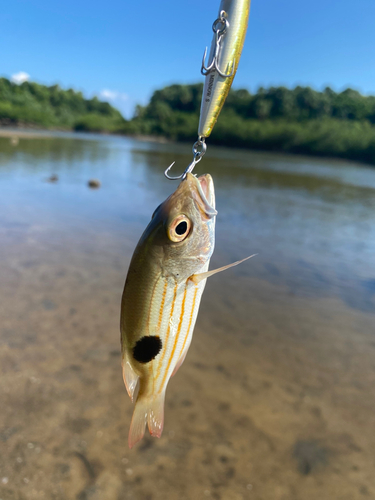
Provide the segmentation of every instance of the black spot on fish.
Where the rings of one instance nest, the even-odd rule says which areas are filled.
[[[159,336],[145,336],[138,340],[133,350],[133,355],[135,360],[141,363],[147,363],[151,361],[158,355],[162,348],[162,342]]]

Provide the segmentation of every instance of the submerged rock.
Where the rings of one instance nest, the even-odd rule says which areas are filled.
[[[48,182],[52,182],[53,183],[58,181],[58,176],[54,174],[55,175],[51,175],[47,180]]]
[[[294,446],[293,455],[297,462],[297,467],[300,473],[304,475],[308,475],[315,469],[319,466],[326,466],[328,459],[328,450],[315,441],[297,441]]]
[[[100,188],[101,184],[99,180],[95,179],[92,179],[88,181],[88,186],[93,189],[95,189]]]

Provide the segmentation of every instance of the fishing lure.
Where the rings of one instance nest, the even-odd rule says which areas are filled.
[[[209,62],[206,67],[205,63],[207,48],[204,53],[202,62],[201,73],[206,77],[203,90],[198,129],[198,138],[193,147],[193,160],[182,175],[173,177],[168,174],[174,164],[174,162],[166,169],[165,175],[169,180],[183,179],[188,172],[192,172],[195,166],[203,157],[207,148],[205,140],[211,133],[220,113],[230,89],[237,70],[245,39],[248,23],[251,0],[222,0],[219,9],[219,15],[211,27],[214,33],[209,56]]]
[[[230,89],[237,70],[246,35],[250,8],[250,0],[222,0],[219,11],[219,15],[213,24],[212,28],[214,32],[209,59],[210,63],[205,67],[205,61],[207,52],[207,48],[204,53],[201,70],[202,74],[206,76],[201,104],[200,117],[198,129],[198,135],[201,140],[206,138],[210,135],[219,115]]]

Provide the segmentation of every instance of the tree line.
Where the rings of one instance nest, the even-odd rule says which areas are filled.
[[[331,118],[360,121],[366,120],[375,125],[375,96],[363,96],[357,90],[347,89],[340,93],[336,93],[328,87],[321,92],[305,87],[298,86],[293,90],[283,87],[271,87],[267,89],[261,88],[253,95],[247,89],[231,90],[225,104],[225,110],[230,110],[244,119],[256,119],[260,120],[284,118],[290,120],[304,121],[308,119]],[[155,91],[148,105],[143,108],[139,107],[137,111],[143,118],[161,120],[174,111],[178,111],[186,113],[199,113],[203,84],[194,85],[174,85]]]
[[[338,93],[327,87],[322,92],[306,87],[298,86],[293,89],[282,87],[259,88],[257,92],[251,94],[247,89],[231,90],[217,123],[210,138],[210,143],[228,146],[273,151],[342,157],[375,164],[375,96],[364,96],[351,88]],[[65,90],[56,85],[50,87],[27,81],[18,86],[5,78],[0,78],[0,125],[33,125],[38,127],[88,131],[109,132],[122,134],[163,136],[172,140],[196,141],[203,84],[173,85],[155,91],[146,106],[137,106],[132,120],[125,120],[117,109],[97,98],[85,99],[82,94],[71,89]]]
[[[71,89],[63,90],[58,85],[46,86],[33,82],[25,82],[20,85],[14,83],[5,78],[0,78],[0,125],[27,126],[31,125],[44,128],[55,128],[94,131],[117,131],[125,122],[119,111],[106,102],[102,102],[96,97],[85,99],[82,94]]]
[[[210,143],[228,146],[305,154],[342,157],[366,162],[375,163],[375,96],[364,96],[355,90],[347,89],[338,93],[328,87],[320,92],[307,87],[298,86],[292,90],[282,87],[259,88],[253,95],[247,89],[231,90],[217,123],[210,138]],[[159,135],[175,140],[194,141],[196,137],[203,84],[193,85],[172,85],[154,92],[147,106],[137,106],[134,118],[126,123],[123,129],[124,133]]]

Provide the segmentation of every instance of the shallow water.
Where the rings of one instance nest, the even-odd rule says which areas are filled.
[[[211,172],[215,182],[218,212],[216,250],[211,262],[212,269],[257,252],[257,256],[236,268],[209,279],[203,299],[192,345],[181,371],[171,381],[167,390],[165,427],[161,440],[147,437],[130,452],[126,440],[133,408],[122,383],[119,343],[119,303],[131,254],[154,209],[176,186],[161,174],[175,160],[177,172],[191,162],[190,145],[157,144],[124,138],[59,134],[23,139],[13,146],[8,138],[0,138],[0,499],[94,500],[212,498],[218,499],[297,500],[374,498],[375,350],[375,169],[350,162],[210,148],[196,173]],[[101,189],[89,189],[86,182],[93,177],[101,180]],[[53,173],[58,176],[58,182],[47,182]]]

